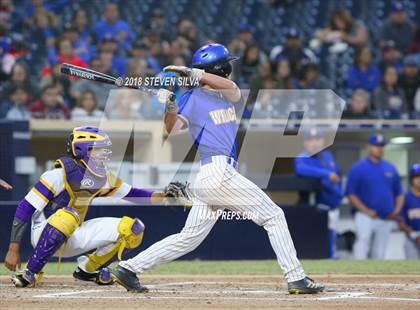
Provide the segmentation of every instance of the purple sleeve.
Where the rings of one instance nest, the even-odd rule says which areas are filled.
[[[35,208],[25,199],[24,199],[20,201],[17,207],[15,214],[15,218],[17,218],[24,222],[29,223],[34,212],[35,212]]]
[[[149,201],[153,193],[153,191],[150,191],[138,188],[132,187],[128,193],[123,199],[132,202],[136,202],[136,199],[134,198],[148,198],[147,201]]]

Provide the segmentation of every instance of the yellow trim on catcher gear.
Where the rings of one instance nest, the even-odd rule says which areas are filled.
[[[49,203],[48,197],[47,199],[41,192],[39,192],[34,186],[31,190],[32,192],[45,202],[48,203]]]
[[[94,272],[106,264],[117,254],[118,260],[121,260],[122,252],[127,248],[132,249],[138,247],[141,243],[143,237],[144,229],[136,236],[132,231],[132,227],[138,219],[136,218],[132,218],[125,216],[119,221],[118,227],[119,237],[113,248],[110,249],[108,253],[102,255],[98,255],[96,251],[88,256],[88,261],[85,266],[85,270],[88,272]]]
[[[44,179],[40,178],[39,180],[49,191],[53,193],[54,196],[56,196],[56,190],[45,181]]]
[[[49,218],[48,223],[52,226],[59,230],[61,232],[68,238],[70,237],[79,225],[78,224],[78,220],[75,215],[68,211],[64,209],[60,209],[57,211]]]
[[[88,210],[88,208],[91,202],[101,191],[99,188],[94,194],[87,193],[83,197],[83,191],[80,191],[78,195],[74,192],[69,183],[67,179],[67,174],[65,170],[64,165],[60,159],[57,159],[54,165],[56,168],[61,167],[64,171],[64,186],[66,190],[70,197],[70,202],[69,200],[68,206],[77,211],[80,217],[79,222],[79,226],[83,222]],[[78,162],[73,159],[76,163]]]
[[[112,189],[113,186],[115,186],[110,192],[106,193],[106,196],[111,196],[119,190],[123,183],[121,179],[111,173],[108,173],[107,176],[107,181],[109,185]]]
[[[136,217],[135,219],[125,216],[121,219],[121,220],[118,226],[118,231],[120,235],[121,244],[118,251],[118,259],[121,260],[122,253],[126,247],[127,248],[132,249],[138,247],[141,243],[143,238],[144,230],[144,229],[137,235],[133,234],[132,229],[132,227],[138,219]]]
[[[74,149],[74,143],[77,142],[81,142],[98,141],[102,141],[106,138],[98,134],[84,131],[78,130],[81,127],[77,127],[72,130],[73,138],[71,145],[73,155],[76,156]]]

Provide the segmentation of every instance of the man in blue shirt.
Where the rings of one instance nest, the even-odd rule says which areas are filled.
[[[125,22],[119,19],[119,13],[117,5],[113,3],[108,3],[105,8],[105,14],[104,19],[98,22],[95,26],[94,30],[96,37],[97,41],[101,41],[105,38],[111,38],[115,39],[118,43],[118,48],[125,50],[129,49],[134,38],[134,33],[129,25]]]
[[[349,171],[346,192],[350,202],[355,209],[356,241],[354,247],[354,257],[357,259],[367,259],[369,256],[375,259],[384,259],[386,251],[387,242],[393,226],[393,220],[397,219],[403,204],[404,198],[399,176],[397,170],[390,162],[383,160],[384,148],[387,139],[381,134],[374,134],[369,137],[367,149],[368,156],[354,164]]]
[[[304,133],[304,146],[305,150],[296,157],[294,161],[295,172],[298,176],[307,177],[319,178],[322,183],[322,189],[316,194],[316,201],[319,208],[329,211],[329,221],[328,225],[329,231],[330,253],[330,258],[334,258],[334,249],[336,237],[336,230],[339,214],[338,208],[343,196],[341,182],[340,171],[331,152],[325,150],[321,151],[325,144],[322,132],[316,128],[312,128]]]
[[[406,239],[404,247],[405,253],[407,259],[420,259],[420,162],[411,167],[410,172],[410,180],[411,188],[405,195],[404,203],[403,207],[401,211],[402,218],[402,222],[400,222],[400,229],[406,233]]]

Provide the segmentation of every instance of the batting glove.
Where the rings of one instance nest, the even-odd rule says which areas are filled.
[[[179,74],[183,76],[189,77],[200,82],[205,72],[204,70],[195,68],[191,68],[183,66],[177,66],[169,65],[171,66],[167,66],[163,69],[165,73],[166,72],[174,72]]]
[[[157,94],[157,98],[160,103],[165,105],[165,112],[170,113],[174,113],[175,115],[178,111],[178,106],[175,100],[171,100],[171,98],[174,98],[174,93],[168,90],[162,88],[158,90]]]

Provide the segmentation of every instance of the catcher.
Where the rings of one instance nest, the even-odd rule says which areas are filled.
[[[12,271],[16,271],[16,267],[20,265],[19,245],[26,228],[32,221],[31,240],[34,250],[28,261],[26,268],[18,271],[12,277],[12,281],[16,287],[33,287],[40,281],[43,268],[52,256],[69,257],[80,255],[77,260],[78,266],[73,274],[76,279],[95,282],[102,285],[113,284],[106,266],[116,258],[120,259],[125,250],[138,247],[142,240],[145,226],[139,219],[127,217],[118,218],[106,217],[84,221],[89,205],[95,197],[111,197],[129,200],[134,198],[153,203],[165,203],[170,196],[183,201],[185,205],[189,205],[187,185],[178,182],[170,183],[163,192],[146,190],[132,187],[111,173],[105,165],[112,155],[110,137],[103,131],[94,126],[75,127],[67,139],[67,152],[70,156],[62,157],[55,162],[54,169],[45,172],[27,195],[18,204],[12,226],[9,249],[5,261],[5,266]],[[95,250],[87,256],[81,254]]]

